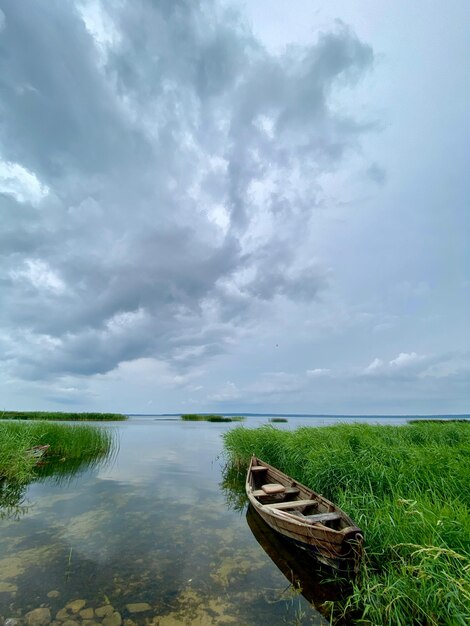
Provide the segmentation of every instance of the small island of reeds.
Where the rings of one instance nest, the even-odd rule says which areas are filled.
[[[283,417],[272,417],[274,418],[270,418],[269,421],[271,423],[287,423],[288,421],[288,419]]]
[[[220,415],[212,414],[182,414],[180,418],[184,421],[195,421],[218,422],[240,422],[245,420],[245,418],[241,416],[232,416],[228,417]]]
[[[0,411],[0,419],[9,420],[36,420],[59,421],[119,421],[128,420],[127,416],[122,414],[108,413],[83,412],[79,413],[75,412],[58,412],[36,411]]]
[[[33,477],[37,459],[29,452],[37,446],[44,446],[48,444],[47,457],[60,459],[61,461],[88,460],[105,457],[110,451],[113,443],[114,434],[108,429],[84,425],[53,424],[45,422],[26,423],[14,422],[0,422],[0,480],[4,479],[21,483],[29,481]]]
[[[325,496],[347,512],[364,533],[366,551],[359,576],[352,581],[352,591],[344,599],[331,604],[332,624],[346,617],[350,624],[389,624],[438,626],[470,623],[470,429],[467,422],[419,422],[403,426],[346,424],[324,427],[305,427],[292,431],[279,430],[269,425],[254,429],[239,427],[224,433],[225,448],[232,466],[245,467],[252,453]]]

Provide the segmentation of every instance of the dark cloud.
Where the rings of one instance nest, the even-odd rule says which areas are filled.
[[[122,361],[144,357],[164,359],[182,367],[221,351],[274,297],[310,302],[325,285],[326,276],[306,244],[318,188],[318,175],[337,167],[344,154],[355,146],[368,125],[338,114],[331,103],[331,90],[353,84],[373,63],[372,51],[342,24],[307,47],[292,47],[278,57],[268,53],[246,28],[239,13],[216,2],[135,0],[100,4],[104,27],[72,1],[28,2],[28,10],[15,0],[4,0],[0,25],[0,155],[4,163],[22,166],[12,177],[19,190],[29,188],[29,197],[9,187],[0,198],[1,225],[0,242],[2,304],[1,311],[3,358],[10,372],[24,378],[105,373]]]
[[[376,163],[373,163],[367,170],[367,175],[371,180],[379,185],[385,184],[387,179],[387,174],[385,170]]]

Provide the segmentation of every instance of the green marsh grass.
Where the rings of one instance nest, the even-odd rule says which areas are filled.
[[[242,422],[245,418],[241,416],[225,417],[220,415],[208,414],[183,414],[180,418],[184,421],[195,421],[218,422]]]
[[[352,594],[332,608],[337,618],[346,614],[351,623],[402,625],[463,625],[470,622],[470,427],[460,423],[432,422],[402,426],[340,425],[318,428],[306,427],[291,431],[281,431],[269,426],[256,429],[237,428],[224,434],[225,448],[234,465],[244,466],[253,453],[332,500],[348,513],[365,534],[366,554],[360,574],[354,582]]]
[[[13,420],[17,419],[22,420],[40,420],[63,421],[120,421],[127,420],[127,416],[122,414],[106,413],[94,413],[90,412],[86,413],[58,412],[44,412],[0,411],[0,419],[4,419]]]
[[[114,443],[114,437],[113,432],[105,428],[98,428],[87,425],[70,425],[54,424],[46,422],[25,423],[11,422],[0,422],[0,477],[20,483],[27,482],[33,477],[36,460],[27,451],[37,445],[50,445],[47,456],[63,459],[69,462],[76,460],[89,460],[106,457],[110,452]]]

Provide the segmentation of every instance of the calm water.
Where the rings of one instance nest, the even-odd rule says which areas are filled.
[[[31,484],[25,494],[24,508],[15,518],[0,519],[0,617],[18,617],[37,607],[50,607],[52,618],[70,602],[78,599],[86,601],[85,613],[74,613],[71,619],[86,626],[93,626],[87,609],[109,604],[121,615],[103,619],[105,626],[118,626],[120,617],[138,624],[153,624],[161,626],[239,624],[321,624],[325,621],[312,606],[333,597],[337,590],[323,585],[309,562],[292,563],[292,554],[247,511],[233,505],[241,501],[222,488],[221,434],[234,424],[191,423],[157,417],[132,417],[129,421],[111,426],[116,432],[119,448],[112,461],[97,466],[67,480],[50,478]],[[339,421],[332,418],[289,418],[288,424],[278,424],[279,428],[291,428],[301,424],[322,425]],[[398,424],[407,420],[371,418],[363,421]],[[254,426],[267,422],[265,417],[250,417],[245,425]],[[144,603],[142,612],[135,612],[135,603]],[[300,584],[304,589],[304,596],[295,591]]]

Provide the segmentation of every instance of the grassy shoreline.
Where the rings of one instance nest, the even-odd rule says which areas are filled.
[[[52,412],[42,411],[38,412],[28,411],[2,411],[0,414],[0,419],[5,420],[36,420],[59,421],[123,421],[128,419],[126,415],[111,413],[100,413],[86,412],[82,413],[70,412]]]
[[[334,501],[350,515],[365,533],[367,554],[359,577],[354,581],[352,594],[341,603],[337,603],[331,608],[336,615],[347,614],[351,623],[415,625],[465,624],[470,622],[470,431],[468,423],[428,423],[400,426],[374,426],[362,424],[338,425],[318,428],[306,427],[291,431],[282,431],[269,426],[255,429],[237,428],[224,434],[225,449],[234,464],[245,464],[253,453]]]
[[[22,483],[28,482],[34,476],[36,461],[28,451],[35,446],[49,444],[49,449],[46,456],[59,458],[66,461],[94,459],[105,457],[111,450],[115,436],[110,430],[103,428],[98,428],[88,425],[73,425],[53,424],[45,422],[26,423],[12,422],[2,422],[0,426],[0,479]]]

